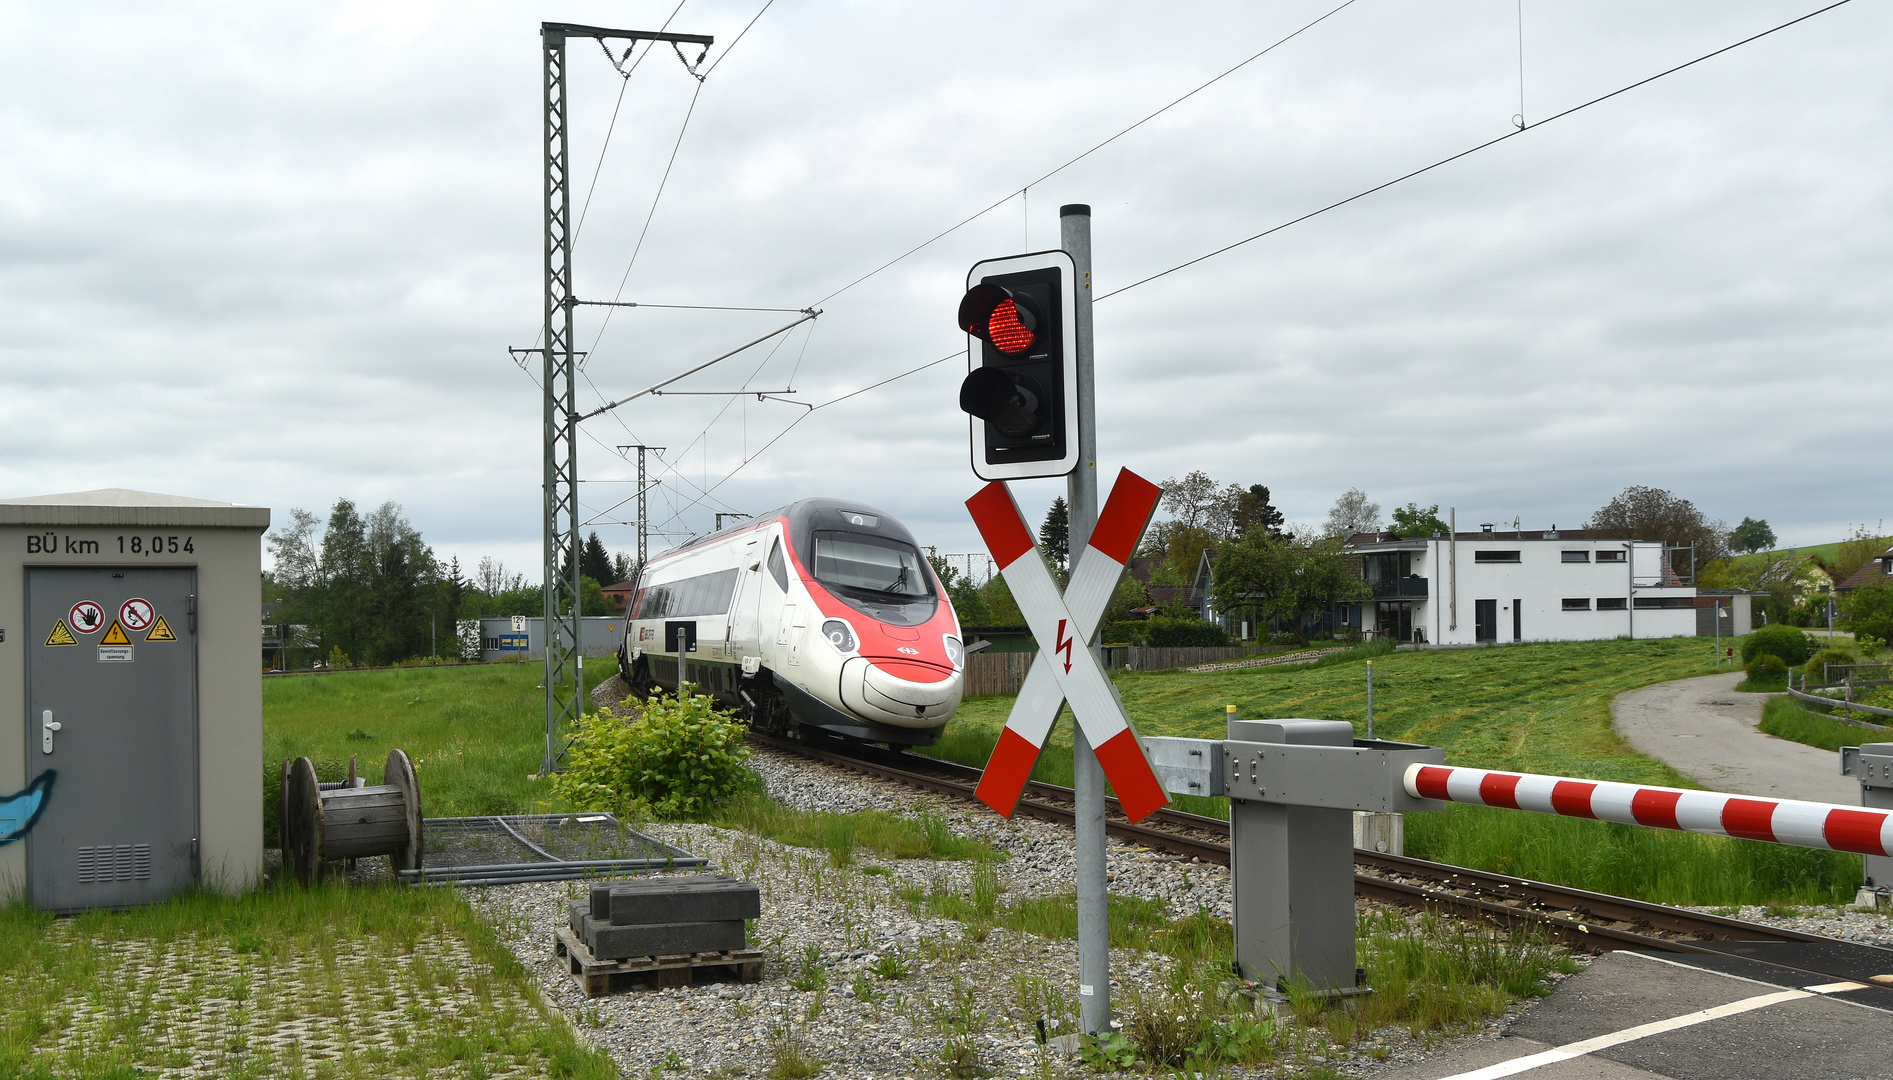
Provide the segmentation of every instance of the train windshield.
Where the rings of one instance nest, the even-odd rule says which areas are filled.
[[[862,534],[822,532],[813,537],[814,576],[828,587],[854,591],[900,602],[926,599],[932,596],[931,578],[915,549],[900,542]]]

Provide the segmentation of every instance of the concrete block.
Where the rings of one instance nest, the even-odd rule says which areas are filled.
[[[619,926],[692,922],[716,922],[757,918],[761,915],[759,888],[755,884],[720,875],[701,875],[685,877],[651,878],[593,886],[590,895],[589,916]]]
[[[1358,849],[1399,856],[1404,855],[1404,815],[1395,813],[1357,812],[1353,816],[1354,846]]]
[[[673,955],[712,951],[740,950],[747,946],[744,924],[741,920],[628,925],[614,925],[588,916],[584,917],[581,938],[598,959],[622,959],[632,957]]]

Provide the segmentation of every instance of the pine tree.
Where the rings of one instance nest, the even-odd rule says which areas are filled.
[[[580,571],[582,575],[591,578],[602,586],[615,583],[612,560],[595,530],[588,535],[582,549],[580,559]]]
[[[1064,497],[1057,497],[1051,507],[1039,531],[1040,548],[1061,568],[1065,568],[1069,561],[1069,508]]]

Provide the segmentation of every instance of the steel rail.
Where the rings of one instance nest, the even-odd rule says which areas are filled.
[[[1541,926],[1571,945],[1591,952],[1627,948],[1696,953],[1720,952],[1699,942],[1732,941],[1832,942],[1833,938],[1580,889],[1412,858],[1356,849],[1356,895],[1413,908],[1448,907],[1510,924],[1523,922]],[[751,740],[793,754],[870,775],[970,800],[981,770],[951,762],[900,755],[900,765],[887,760],[897,755],[868,748],[852,753],[751,732]],[[1107,819],[1108,833],[1129,842],[1222,865],[1228,865],[1228,821],[1164,807],[1139,824]],[[1032,781],[1016,812],[1066,826],[1073,822],[1070,789]],[[1121,813],[1112,798],[1109,812]]]

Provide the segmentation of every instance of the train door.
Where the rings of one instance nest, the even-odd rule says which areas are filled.
[[[762,571],[759,559],[759,540],[751,540],[745,547],[739,566],[736,596],[726,639],[726,655],[733,657],[758,655],[761,635],[760,624],[760,611],[762,584]]]

